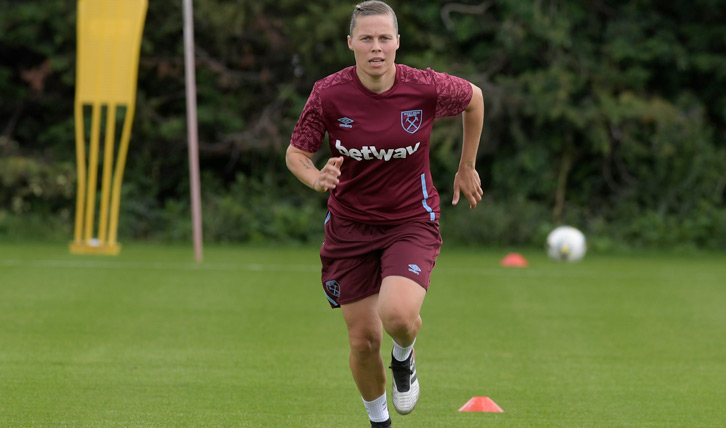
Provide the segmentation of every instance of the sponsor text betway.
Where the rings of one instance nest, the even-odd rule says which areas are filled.
[[[364,146],[360,149],[347,149],[342,145],[340,140],[336,140],[335,146],[339,153],[345,156],[348,156],[357,161],[366,160],[372,160],[376,159],[380,160],[389,161],[392,159],[403,159],[410,155],[414,154],[418,149],[420,145],[420,141],[416,145],[393,149],[383,149],[379,150],[374,146]]]

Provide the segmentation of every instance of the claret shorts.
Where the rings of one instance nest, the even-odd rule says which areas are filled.
[[[328,300],[332,308],[357,301],[379,292],[383,278],[390,276],[402,276],[413,280],[428,291],[431,274],[441,247],[442,241],[439,231],[438,222],[413,222],[392,226],[381,226],[364,224],[340,218],[329,214],[325,224],[325,240],[321,248],[322,274],[322,284]]]

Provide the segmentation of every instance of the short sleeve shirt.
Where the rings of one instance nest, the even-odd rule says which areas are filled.
[[[353,65],[316,82],[292,134],[291,145],[310,154],[320,150],[327,131],[331,156],[344,156],[339,185],[330,191],[328,207],[333,215],[367,224],[394,225],[412,221],[436,221],[439,216],[439,197],[432,181],[429,163],[430,136],[435,117],[459,115],[468,105],[473,91],[469,81],[429,69],[423,70],[397,64],[395,83],[388,91],[379,94],[368,90],[358,79]]]

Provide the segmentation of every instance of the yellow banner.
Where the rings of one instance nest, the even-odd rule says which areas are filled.
[[[140,48],[143,27],[148,6],[147,0],[78,0],[77,38],[77,65],[75,106],[77,175],[77,195],[74,239],[70,246],[71,253],[119,254],[120,246],[117,242],[117,234],[121,187],[134,113]],[[115,142],[117,109],[124,109],[123,127],[118,147]],[[84,135],[84,106],[91,106],[91,136]],[[99,160],[102,160],[100,213],[96,219]],[[103,147],[101,145],[101,125],[104,110],[106,122]]]
[[[78,0],[78,45],[76,102],[91,103],[95,102],[129,104],[134,102],[135,96],[140,46],[147,6],[147,0]]]

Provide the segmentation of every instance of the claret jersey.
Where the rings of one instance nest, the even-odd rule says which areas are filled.
[[[298,149],[311,153],[319,151],[327,131],[331,157],[344,156],[339,185],[330,191],[328,207],[333,215],[367,224],[393,225],[411,221],[436,221],[439,215],[439,197],[432,181],[429,164],[429,151],[431,128],[436,117],[458,115],[467,107],[472,96],[472,88],[469,81],[429,69],[421,70],[396,63],[396,79],[392,88],[380,94],[368,90],[357,77],[354,65],[316,82],[292,135],[291,144]]]

